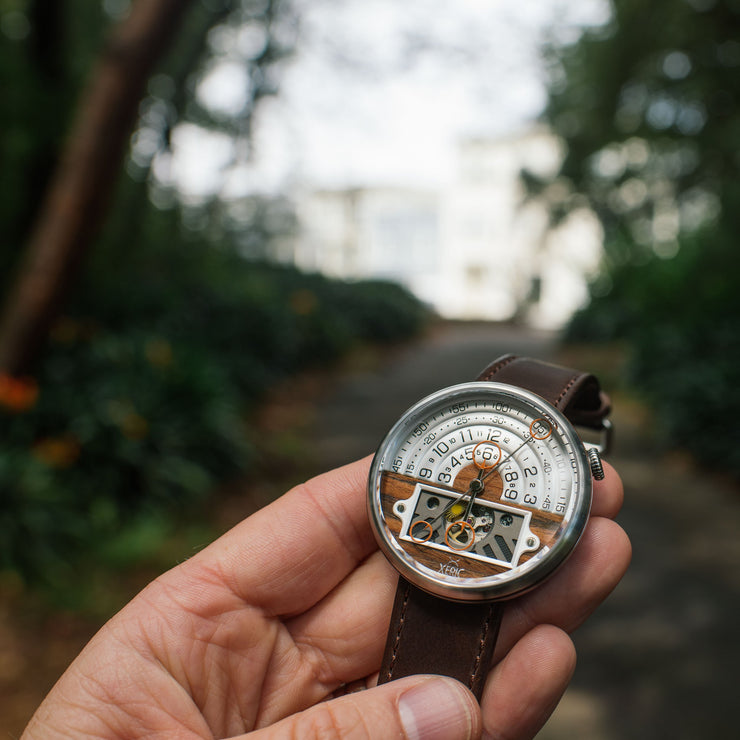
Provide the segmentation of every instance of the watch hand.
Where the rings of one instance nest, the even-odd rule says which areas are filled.
[[[484,487],[483,482],[495,471],[502,465],[507,462],[520,450],[534,438],[530,435],[513,451],[490,468],[480,468],[477,477],[471,481],[468,490],[459,495],[445,507],[439,515],[429,522],[430,526],[434,527],[439,519],[443,517],[457,504],[467,495],[469,498],[463,516],[457,520],[462,521],[466,521],[470,515],[475,501],[475,495],[483,491]]]
[[[466,491],[461,493],[446,506],[440,514],[435,517],[435,518],[428,522],[430,526],[434,529],[435,525],[441,518],[446,517],[447,513],[466,496],[470,493],[470,488]]]
[[[445,506],[441,513],[431,520],[427,522],[433,530],[439,520],[444,517],[458,504],[467,496],[468,498],[462,517],[455,517],[454,521],[466,521],[471,514],[476,495],[484,490],[484,481],[495,471],[502,465],[507,462],[520,450],[535,437],[531,435],[526,437],[519,446],[504,458],[503,456],[496,464],[489,468],[479,467],[478,474],[471,482],[467,490],[461,493],[454,499]]]
[[[476,493],[480,493],[484,488],[481,477],[484,471],[481,467],[476,478],[472,480],[467,490],[459,494],[456,498],[449,502],[442,512],[433,519],[428,522],[433,529],[438,520],[446,516],[450,510],[464,498],[469,495],[468,503],[465,511],[464,520],[470,514]]]
[[[465,512],[462,518],[462,521],[467,521],[472,511],[473,505],[475,501],[475,494],[482,492],[485,489],[482,480],[483,467],[479,471],[477,478],[472,481],[469,488],[470,496]]]
[[[482,479],[483,481],[502,465],[507,462],[520,450],[534,438],[530,436],[525,438],[523,442],[514,450],[510,454],[503,458],[486,472]]]
[[[466,521],[470,515],[475,501],[475,495],[483,491],[484,487],[483,482],[496,470],[510,459],[521,449],[534,438],[530,435],[513,451],[490,468],[479,467],[478,475],[471,482],[467,490],[461,493],[454,499],[448,503],[439,515],[427,523],[433,528],[439,520],[447,515],[455,505],[459,503],[468,495],[468,500],[461,521]]]

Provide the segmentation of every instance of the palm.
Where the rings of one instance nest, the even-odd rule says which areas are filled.
[[[196,737],[231,736],[264,728],[329,698],[340,686],[359,681],[371,685],[380,662],[396,576],[375,547],[363,504],[368,460],[310,481],[253,515],[192,559],[160,577],[97,634],[36,715],[27,732],[44,736],[66,716],[75,734],[96,734],[101,737],[150,735],[156,732]],[[484,716],[496,714],[504,722],[507,691],[520,690],[510,679],[499,678],[549,629],[549,642],[566,651],[563,641],[547,627],[523,637],[541,622],[569,630],[575,628],[615,585],[627,564],[629,548],[619,527],[597,515],[567,566],[543,586],[508,606],[497,649],[498,659],[510,654],[493,673],[483,697]],[[603,484],[594,505],[594,514],[614,515],[622,500],[618,478]],[[85,699],[75,703],[63,699],[82,690]],[[80,713],[80,705],[92,708]]]
[[[372,581],[384,580],[390,595],[393,576],[377,553],[358,567],[345,582],[304,611],[298,594],[283,591],[287,601],[295,599],[296,610],[289,607],[280,615],[272,615],[272,604],[261,604],[235,593],[223,579],[210,583],[208,609],[196,604],[199,588],[195,586],[193,603],[186,592],[172,592],[165,586],[164,598],[172,602],[162,613],[164,623],[157,621],[155,640],[150,639],[150,650],[160,672],[164,666],[169,684],[162,693],[143,686],[141,700],[154,695],[162,705],[166,697],[165,718],[176,729],[183,727],[205,733],[206,728],[217,737],[230,736],[266,726],[327,698],[341,685],[364,677],[379,663],[382,646],[383,616],[369,602],[379,596],[377,590],[364,587]],[[306,592],[315,579],[306,578]],[[161,582],[152,586],[152,590],[164,588]],[[154,593],[152,598],[161,601],[163,595]]]

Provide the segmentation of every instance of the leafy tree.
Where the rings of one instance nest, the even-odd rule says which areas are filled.
[[[121,159],[143,87],[161,52],[172,36],[190,0],[158,0],[150,3],[136,3],[127,18],[118,25],[108,39],[77,108],[77,119],[69,131],[38,213],[34,215],[22,266],[7,299],[5,313],[0,324],[0,368],[8,375],[18,375],[28,371],[43,341],[69,281],[99,223]],[[37,3],[32,7],[36,28],[46,30],[44,16],[36,9],[49,3]],[[48,75],[45,64],[38,71]]]
[[[549,101],[543,118],[566,142],[567,152],[559,173],[549,183],[527,177],[532,192],[548,199],[555,220],[577,205],[586,204],[598,214],[604,229],[605,256],[601,273],[592,283],[590,307],[575,317],[570,336],[599,340],[624,339],[631,351],[631,378],[657,408],[657,420],[672,441],[692,447],[703,459],[740,470],[740,453],[733,442],[733,420],[740,411],[740,396],[734,391],[740,381],[740,296],[733,283],[740,270],[740,253],[736,245],[740,222],[740,4],[734,0],[659,0],[647,4],[631,0],[614,1],[610,21],[568,45],[552,41],[544,52],[550,66]]]
[[[279,34],[285,4],[275,0],[229,0],[195,3],[191,0],[154,0],[133,3],[121,21],[110,26],[77,104],[76,118],[65,132],[64,146],[60,148],[59,113],[54,107],[57,91],[71,92],[51,57],[65,53],[61,32],[77,3],[57,4],[48,18],[45,12],[50,3],[38,0],[4,13],[6,33],[15,23],[15,41],[27,41],[21,49],[7,49],[8,68],[19,65],[35,95],[12,80],[7,81],[25,104],[17,107],[10,127],[21,140],[30,120],[39,119],[42,143],[26,134],[26,151],[11,137],[6,137],[12,153],[21,150],[18,164],[40,159],[26,189],[20,187],[11,203],[23,215],[15,231],[18,237],[28,236],[23,261],[8,297],[0,325],[0,370],[11,376],[29,372],[60,304],[104,216],[148,81],[182,21],[186,21],[180,44],[159,80],[159,90],[169,90],[163,95],[153,91],[144,101],[144,115],[137,131],[138,140],[149,139],[148,146],[134,146],[134,168],[144,180],[155,155],[168,146],[173,125],[187,117],[205,125],[219,125],[244,141],[255,105],[265,95],[276,91],[268,68],[287,51]],[[238,56],[249,71],[249,85],[243,109],[237,116],[216,118],[202,109],[189,91],[193,75],[201,72],[214,56],[206,53],[206,40],[226,17],[242,30],[249,22],[261,31],[261,42]],[[94,6],[82,15],[94,28],[102,26],[100,9]],[[68,124],[69,106],[65,104],[61,124]],[[28,63],[15,64],[26,52]],[[32,212],[25,204],[40,203]],[[58,27],[49,24],[54,20],[62,21]]]
[[[373,282],[348,285],[265,262],[273,243],[291,233],[293,217],[284,200],[255,197],[232,203],[216,196],[195,204],[180,204],[176,190],[154,171],[171,152],[173,133],[185,123],[222,131],[233,137],[235,157],[248,155],[251,117],[260,100],[276,91],[276,70],[294,43],[295,21],[289,2],[278,0],[117,0],[0,0],[0,76],[9,105],[0,109],[0,153],[3,158],[0,212],[9,221],[0,253],[2,289],[10,295],[0,346],[0,566],[46,582],[60,594],[73,594],[81,563],[119,557],[139,531],[157,532],[161,515],[172,518],[207,496],[219,482],[244,470],[256,456],[248,427],[248,411],[270,383],[310,364],[330,362],[358,341],[392,341],[419,329],[426,314],[418,302],[397,286]],[[203,76],[226,59],[241,66],[246,84],[241,110],[211,110],[197,93]],[[175,10],[180,12],[180,28],[165,54],[167,37],[174,31]]]

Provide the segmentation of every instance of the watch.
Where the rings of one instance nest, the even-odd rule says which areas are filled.
[[[371,465],[368,490],[369,518],[379,547],[400,575],[378,683],[417,673],[436,673],[461,679],[479,699],[492,659],[504,601],[529,591],[551,575],[571,554],[589,518],[593,478],[604,478],[600,455],[607,449],[612,429],[607,418],[611,403],[593,375],[525,357],[507,355],[490,364],[475,381],[442,389],[419,401],[401,416],[382,442]],[[594,439],[585,443],[586,431]]]

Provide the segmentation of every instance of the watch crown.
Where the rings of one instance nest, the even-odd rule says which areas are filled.
[[[596,448],[589,448],[587,451],[591,472],[595,480],[600,480],[604,479],[605,475],[599,452]]]

